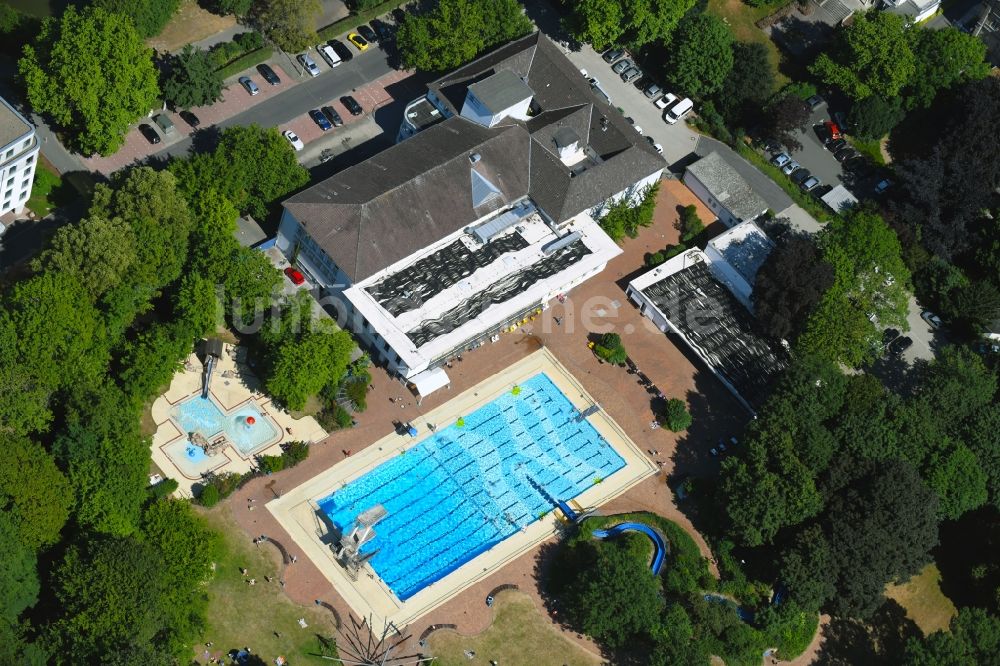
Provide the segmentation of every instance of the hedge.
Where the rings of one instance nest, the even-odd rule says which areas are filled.
[[[408,4],[412,0],[388,0],[369,9],[357,12],[353,11],[348,16],[325,27],[317,32],[322,41],[330,40],[354,29],[362,23],[366,23],[401,6]]]
[[[753,149],[742,142],[737,142],[736,148],[739,155],[744,158],[766,174],[793,199],[793,201],[809,213],[820,222],[829,222],[834,218],[834,214],[823,204],[813,196],[804,192],[784,174]]]
[[[248,53],[237,59],[225,66],[217,70],[223,79],[228,78],[256,65],[266,61],[273,56],[273,49],[270,45],[265,47]]]

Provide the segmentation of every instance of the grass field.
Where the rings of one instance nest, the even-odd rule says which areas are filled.
[[[762,43],[767,49],[775,76],[776,87],[781,88],[791,80],[781,72],[780,65],[783,55],[770,37],[754,24],[761,19],[773,13],[785,4],[784,2],[775,2],[762,7],[752,7],[741,0],[708,0],[708,11],[724,20],[729,27],[737,41]]]
[[[223,503],[214,509],[202,512],[212,527],[222,533],[225,542],[224,555],[217,564],[216,575],[206,588],[209,598],[208,627],[198,644],[194,657],[202,663],[207,663],[203,656],[205,642],[213,642],[213,655],[246,646],[270,665],[277,656],[283,656],[289,664],[327,663],[315,656],[319,653],[319,636],[335,638],[336,632],[330,612],[314,607],[304,607],[293,603],[282,593],[278,580],[280,557],[273,546],[256,547],[232,518],[230,503]],[[257,579],[254,586],[249,585],[239,571],[241,567],[246,568],[249,576]],[[298,618],[304,618],[309,628],[300,628]],[[265,575],[275,579],[270,584],[265,581]]]
[[[43,157],[39,155],[39,161],[37,165],[31,194],[26,204],[28,208],[40,218],[46,216],[53,209],[65,205],[70,202],[76,193],[69,185],[65,183]]]
[[[454,631],[442,630],[435,633],[428,639],[431,653],[435,656],[435,664],[439,666],[455,666],[469,663],[470,659],[465,654],[466,650],[476,653],[474,663],[487,663],[492,659],[501,664],[563,664],[567,666],[589,666],[602,663],[602,659],[584,650],[563,637],[544,619],[531,598],[521,592],[506,591],[496,596],[494,624],[476,637],[463,636]]]
[[[149,46],[159,51],[177,52],[186,44],[199,41],[234,26],[236,21],[234,16],[219,16],[202,9],[195,0],[183,0],[178,10],[160,34],[147,40]]]
[[[957,613],[957,609],[950,599],[942,593],[940,586],[941,576],[939,569],[935,564],[929,564],[918,574],[902,585],[887,585],[886,596],[896,601],[906,610],[906,614],[922,631],[926,635],[942,629],[947,629],[951,620]]]

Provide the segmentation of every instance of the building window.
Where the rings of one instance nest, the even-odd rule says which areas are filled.
[[[25,178],[22,182],[22,188],[28,187],[28,186],[30,182],[30,178]]]
[[[26,161],[26,164],[32,164],[34,161],[35,157],[33,154],[31,157],[30,155]]]
[[[14,165],[10,167],[9,172],[10,173],[12,174],[16,172],[17,168],[17,165]]]
[[[31,138],[29,138],[22,144],[22,148],[27,148],[31,143]]]
[[[7,209],[9,207],[10,203],[10,201],[9,200],[5,200],[1,208],[3,209]]]
[[[9,187],[13,185],[14,179],[12,176],[7,182],[7,186]]]
[[[5,156],[6,159],[8,159],[12,157],[14,152],[14,149],[9,149],[11,150],[8,150]]]
[[[397,365],[401,363],[401,358],[397,352],[395,355],[394,353],[394,360]]]
[[[8,189],[5,193],[4,198],[5,200],[9,200],[13,192],[13,189]]]
[[[20,195],[20,199],[21,201],[25,200],[28,196],[28,190],[26,189],[22,191]]]

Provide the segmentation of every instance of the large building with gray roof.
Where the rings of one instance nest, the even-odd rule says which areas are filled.
[[[667,164],[616,111],[595,97],[586,80],[548,39],[538,33],[504,46],[430,84],[427,96],[407,108],[400,141],[394,146],[286,199],[276,245],[326,295],[333,296],[347,323],[373,357],[410,382],[422,394],[448,383],[444,365],[462,352],[495,341],[502,332],[537,315],[549,300],[564,293],[605,268],[608,260],[622,252],[595,222],[613,200],[638,200],[659,177]]]
[[[10,213],[21,214],[30,195],[40,146],[35,135],[35,128],[5,100],[0,97],[0,217]]]

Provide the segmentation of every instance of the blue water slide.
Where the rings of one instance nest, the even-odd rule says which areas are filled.
[[[644,524],[632,522],[625,522],[603,530],[593,530],[592,537],[602,540],[615,537],[625,532],[638,532],[644,534],[652,540],[655,548],[655,552],[651,568],[653,575],[657,574],[663,564],[666,554],[666,545],[661,535],[650,527]]]
[[[570,522],[576,522],[578,517],[577,513],[571,508],[565,502],[561,500],[557,500],[556,503],[559,508]]]

